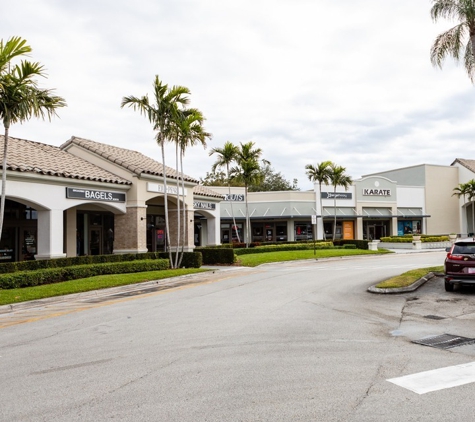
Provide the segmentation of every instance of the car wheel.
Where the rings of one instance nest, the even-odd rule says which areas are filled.
[[[453,292],[454,290],[454,284],[451,283],[447,281],[445,281],[445,291],[449,292]]]

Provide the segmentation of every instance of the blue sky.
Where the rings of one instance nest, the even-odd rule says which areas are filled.
[[[304,169],[306,164],[329,160],[345,167],[355,180],[365,174],[424,163],[449,165],[455,158],[475,158],[472,151],[475,116],[472,85],[463,68],[448,60],[442,70],[433,68],[429,58],[430,47],[437,34],[450,28],[455,22],[432,23],[430,16],[431,1],[397,0],[244,0],[232,3],[215,0],[86,0],[75,2],[56,0],[25,0],[3,4],[0,19],[1,39],[16,35],[26,38],[33,49],[31,59],[45,65],[49,79],[40,82],[66,99],[68,105],[51,123],[34,120],[11,128],[10,135],[59,146],[73,135],[136,150],[160,161],[160,152],[154,141],[152,128],[146,119],[130,109],[120,109],[122,96],[151,94],[154,75],[171,85],[182,85],[191,89],[191,106],[199,108],[207,118],[206,129],[214,135],[206,151],[199,146],[186,151],[185,172],[197,178],[203,177],[215,160],[207,154],[211,147],[220,147],[228,140],[235,143],[254,141],[275,169],[289,180],[296,178],[301,189],[311,188]],[[170,148],[167,165],[173,165],[173,152]]]

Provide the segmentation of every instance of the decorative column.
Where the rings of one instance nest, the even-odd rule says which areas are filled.
[[[76,208],[66,210],[66,255],[69,257],[73,257],[77,256],[79,252],[77,249],[77,215]]]
[[[38,252],[35,256],[35,260],[53,259],[66,257],[63,248],[63,209],[59,210],[54,210],[38,211],[38,240],[37,242]]]

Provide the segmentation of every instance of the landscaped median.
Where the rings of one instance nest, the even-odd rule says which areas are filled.
[[[381,282],[368,288],[368,291],[372,293],[401,293],[413,291],[435,276],[440,275],[443,271],[443,266],[437,266],[435,267],[431,267],[419,269],[411,270],[402,274]]]

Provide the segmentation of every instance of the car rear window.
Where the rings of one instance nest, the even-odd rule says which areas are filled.
[[[459,243],[454,245],[453,254],[475,254],[475,243],[467,244]]]

